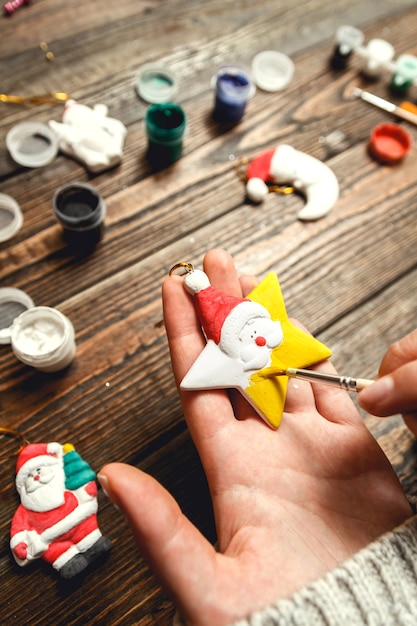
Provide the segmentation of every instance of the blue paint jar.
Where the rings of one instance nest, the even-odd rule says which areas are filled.
[[[240,121],[244,114],[247,102],[252,89],[252,81],[248,72],[238,66],[227,66],[219,69],[214,79],[215,97],[215,101],[213,115],[215,120],[219,122],[236,123]]]

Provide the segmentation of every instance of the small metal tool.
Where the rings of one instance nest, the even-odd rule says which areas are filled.
[[[308,381],[312,383],[320,383],[341,388],[353,392],[358,392],[374,383],[374,380],[359,378],[355,378],[325,373],[311,370],[292,368],[288,368],[285,370],[281,370],[272,367],[270,368],[266,368],[258,373],[264,377],[283,376],[287,376],[291,378],[295,378]]]
[[[357,87],[352,90],[352,98],[360,98],[364,101],[369,103],[387,112],[413,124],[417,126],[417,114],[410,111],[408,103],[403,103],[402,105],[398,106],[393,103],[371,93],[363,90]]]

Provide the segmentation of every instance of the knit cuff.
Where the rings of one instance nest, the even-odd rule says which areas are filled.
[[[320,579],[304,587],[287,600],[280,600],[263,611],[255,613],[246,619],[235,622],[232,626],[407,626],[417,624],[417,517],[412,517],[399,527],[368,546]]]

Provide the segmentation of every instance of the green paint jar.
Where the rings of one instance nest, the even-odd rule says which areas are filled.
[[[149,161],[154,168],[159,169],[165,167],[179,159],[181,157],[183,148],[183,139],[186,128],[186,117],[182,108],[178,105],[171,103],[163,103],[161,104],[154,104],[147,109],[145,119],[145,126],[148,139],[148,152],[147,154]]]

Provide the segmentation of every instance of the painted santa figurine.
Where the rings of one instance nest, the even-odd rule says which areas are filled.
[[[246,298],[232,296],[222,293],[211,285],[205,272],[194,268],[184,276],[184,287],[194,298],[195,308],[207,341],[204,348],[180,383],[183,390],[236,388],[266,423],[274,429],[278,428],[283,414],[288,379],[286,375],[272,376],[268,373],[271,368],[283,373],[289,367],[305,367],[326,359],[331,355],[331,351],[316,339],[296,326],[289,320],[276,274],[270,272]]]
[[[195,297],[195,303],[199,318],[207,339],[207,344],[203,354],[200,358],[205,364],[196,363],[191,369],[181,383],[181,388],[188,389],[211,386],[223,388],[228,387],[247,388],[253,373],[269,366],[272,350],[281,344],[283,337],[281,322],[272,320],[268,310],[262,305],[247,298],[240,298],[222,293],[212,287],[206,274],[200,270],[194,270],[185,276],[184,283],[186,290]]]
[[[247,195],[253,202],[258,203],[262,202],[269,192],[269,185],[273,184],[284,185],[290,185],[305,197],[306,203],[298,213],[298,219],[307,221],[319,219],[325,215],[332,209],[339,197],[339,186],[338,181],[334,173],[325,163],[310,155],[300,151],[287,144],[282,144],[275,149],[269,150],[253,159],[248,165],[246,189]]]
[[[16,486],[21,502],[12,520],[10,548],[18,565],[24,566],[36,559],[41,558],[52,565],[63,578],[69,579],[80,573],[95,559],[111,549],[111,541],[102,535],[97,522],[97,486],[94,472],[75,450],[71,444],[62,445],[56,442],[27,444],[19,454],[16,466]]]

